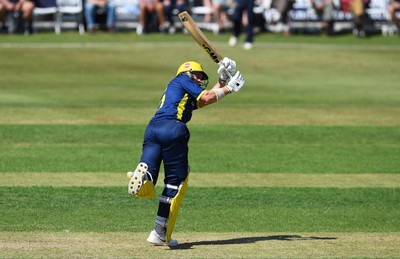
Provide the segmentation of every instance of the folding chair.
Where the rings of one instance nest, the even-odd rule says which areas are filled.
[[[366,9],[366,13],[371,22],[373,27],[381,32],[383,36],[392,35],[393,35],[395,31],[395,27],[391,23],[391,18],[388,9],[390,2],[389,0],[372,0],[369,3],[369,7]]]
[[[130,28],[134,29],[138,27],[139,21],[139,10],[138,8],[138,13],[134,13],[135,9],[131,9],[135,4],[139,9],[140,0],[115,0],[113,1],[116,6],[116,22],[118,27],[125,27],[129,29]]]
[[[55,31],[56,29],[56,34],[60,34],[61,33],[62,25],[64,22],[65,18],[71,19],[72,18],[74,22],[76,22],[78,26],[80,36],[81,35],[83,35],[85,31],[84,25],[83,14],[83,5],[82,0],[56,0],[57,2],[57,11],[58,9]]]
[[[36,0],[35,2],[36,6],[33,11],[33,23],[39,22],[42,18],[51,15],[53,16],[52,24],[54,21],[54,27],[56,32],[56,23],[57,11],[56,0]]]

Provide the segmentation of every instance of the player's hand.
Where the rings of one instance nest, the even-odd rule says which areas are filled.
[[[237,71],[235,75],[232,76],[229,82],[226,86],[229,91],[232,92],[238,92],[243,86],[245,82],[245,80],[240,72],[241,71]]]
[[[219,80],[223,81],[227,81],[228,80],[235,74],[236,70],[236,62],[226,57],[224,57],[222,61],[219,62],[218,75],[219,73]]]
[[[228,71],[232,76],[236,73],[236,63],[235,61],[230,59],[226,57],[224,57],[222,61],[219,63],[223,63],[222,64]]]

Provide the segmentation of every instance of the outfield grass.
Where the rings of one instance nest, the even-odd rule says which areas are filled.
[[[224,54],[235,59],[246,78],[246,84],[242,91],[195,113],[189,127],[191,131],[190,156],[191,173],[189,188],[173,235],[183,244],[176,249],[149,247],[144,240],[153,226],[158,200],[136,200],[127,194],[124,172],[132,170],[138,161],[144,128],[154,112],[163,89],[183,61],[194,59],[202,63],[212,81],[217,80],[216,67],[187,35],[148,35],[142,38],[130,33],[83,35],[67,32],[57,37],[48,32],[26,37],[12,35],[1,37],[0,52],[0,131],[0,258],[136,257],[144,258],[398,258],[400,234],[399,216],[400,184],[400,96],[398,67],[400,54],[398,37],[373,37],[361,40],[348,35],[331,38],[299,35],[288,38],[273,34],[257,35],[254,50],[242,51],[241,47],[230,48],[226,45],[229,35],[218,36],[207,34]]]

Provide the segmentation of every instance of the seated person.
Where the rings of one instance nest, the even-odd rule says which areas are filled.
[[[203,0],[203,2],[202,6],[206,7],[210,10],[212,10],[212,0]],[[212,19],[211,18],[211,13],[206,13],[204,17],[204,22],[206,23],[210,23]]]
[[[289,13],[293,6],[295,2],[295,0],[272,0],[271,5],[271,7],[277,10],[280,15],[280,21],[283,25],[283,33],[285,36],[289,36],[290,34],[290,29],[289,24],[290,20]]]
[[[21,17],[23,23],[22,28],[16,28],[16,32],[23,30],[24,34],[28,35],[32,33],[32,18],[33,10],[35,6],[34,2],[30,0],[0,0],[0,20],[4,27],[7,14],[13,14],[17,18]],[[10,30],[9,28],[9,32],[11,32]]]
[[[326,32],[329,35],[333,35],[334,31],[334,22],[333,15],[334,5],[333,0],[310,0],[310,1],[318,16],[322,21],[322,30]]]
[[[167,20],[169,24],[169,31],[171,34],[175,32],[174,21],[173,17],[174,17],[173,11],[177,9],[179,13],[185,10],[186,9],[185,2],[184,0],[163,0],[163,9],[165,20]],[[166,28],[164,27],[163,29],[165,30]]]
[[[149,31],[149,28],[146,26],[149,22],[147,18],[153,16],[153,14],[157,14],[158,18],[158,22],[159,28],[163,28],[164,26],[164,22],[163,3],[159,0],[141,0],[140,4],[140,8],[139,25],[137,29],[137,33],[138,35],[142,35],[144,33]]]
[[[397,28],[399,32],[400,30],[400,23],[395,13],[400,11],[400,0],[391,0],[391,1],[388,8],[389,13],[392,21]]]
[[[367,0],[341,0],[340,3],[343,11],[346,12],[351,12],[354,16],[354,27],[353,34],[357,36],[358,37],[365,37],[364,24],[365,10],[364,5],[369,1]]]
[[[229,8],[228,4],[229,5],[231,5],[232,0],[228,2],[228,0],[212,0],[211,3],[211,5],[213,12],[214,17],[218,25],[218,32],[219,32],[224,29],[224,25],[228,23],[227,12],[227,11]]]
[[[128,13],[137,17],[139,17],[140,13],[140,7],[139,9],[140,4],[140,0],[127,0],[123,1],[125,2],[124,8],[126,9]]]
[[[86,0],[85,3],[85,17],[86,19],[88,32],[91,33],[95,32],[95,18],[96,12],[100,10],[105,12],[106,14],[106,24],[108,31],[112,33],[115,32],[116,9],[116,7],[113,2],[114,1],[108,0]]]

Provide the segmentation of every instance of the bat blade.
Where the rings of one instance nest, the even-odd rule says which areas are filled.
[[[198,26],[187,11],[185,11],[178,14],[179,18],[183,25],[193,38],[198,44],[207,54],[214,62],[218,64],[222,59],[221,55],[217,50],[211,43]]]

